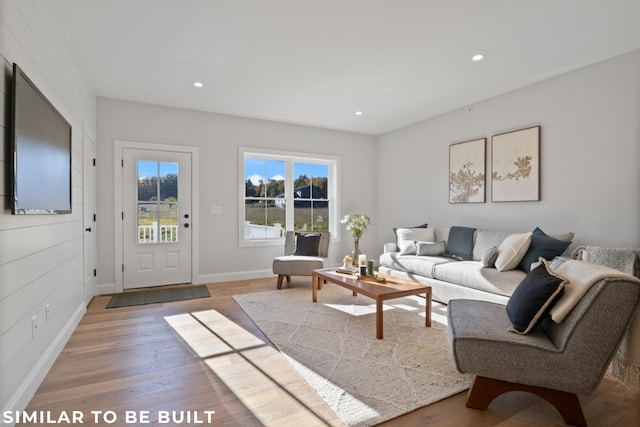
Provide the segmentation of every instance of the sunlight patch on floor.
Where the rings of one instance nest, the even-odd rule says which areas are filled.
[[[215,310],[197,312],[164,317],[166,321],[224,383],[253,415],[265,426],[284,426],[341,425],[340,421],[311,387],[299,375],[279,351],[266,342],[246,330]]]
[[[356,424],[359,422],[364,422],[380,415],[378,411],[371,407],[361,400],[346,391],[340,386],[328,380],[291,356],[284,354],[284,355],[297,370],[301,371],[306,378],[312,383],[324,383],[326,388],[331,389],[339,390],[339,393],[334,393],[335,395],[340,396],[340,406],[349,407],[353,422]]]
[[[189,314],[179,314],[181,315],[166,316],[165,319],[168,323],[193,350],[199,357],[204,358],[228,353],[233,350],[230,346],[204,326]]]

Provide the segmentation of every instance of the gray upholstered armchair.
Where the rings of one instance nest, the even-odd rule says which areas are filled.
[[[330,232],[301,232],[287,231],[285,238],[285,247],[283,256],[276,257],[273,261],[273,273],[278,275],[277,285],[277,289],[281,289],[283,280],[286,276],[287,282],[291,282],[291,275],[306,276],[311,276],[313,270],[324,268],[328,257],[328,253],[330,238]],[[316,244],[306,238],[312,238],[312,236],[320,236]]]
[[[640,284],[629,276],[628,280],[621,278],[607,278],[595,282],[564,319],[559,324],[547,317],[540,326],[527,335],[521,335],[510,332],[511,323],[503,305],[475,300],[451,300],[448,309],[449,331],[455,367],[461,372],[476,374],[466,400],[466,407],[485,409],[497,396],[510,391],[523,391],[535,394],[547,400],[557,408],[568,425],[587,425],[577,394],[588,394],[594,391],[601,381],[614,354],[633,318],[640,296]]]

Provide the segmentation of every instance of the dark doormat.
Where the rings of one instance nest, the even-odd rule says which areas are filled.
[[[195,285],[176,288],[158,289],[139,291],[125,292],[113,295],[106,308],[112,308],[168,302],[210,297],[209,291],[205,285]]]

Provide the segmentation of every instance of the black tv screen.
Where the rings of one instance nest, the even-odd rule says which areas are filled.
[[[13,68],[10,132],[13,145],[12,180],[13,195],[12,214],[71,214],[71,126],[52,104],[47,99],[20,68],[15,62]]]

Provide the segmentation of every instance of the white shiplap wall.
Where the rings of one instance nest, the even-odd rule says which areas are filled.
[[[83,133],[95,136],[95,97],[88,89],[50,2],[19,0],[0,0],[0,66],[2,70],[0,81],[0,331],[0,411],[24,409],[85,311],[83,300],[83,172],[82,149]],[[72,195],[73,201],[72,214],[56,216],[13,216],[10,212],[9,165],[7,157],[10,81],[12,73],[11,64],[17,62],[31,79],[72,125]],[[39,326],[36,336],[32,337],[32,319],[34,315]],[[51,308],[51,315],[47,322],[44,308],[48,303]]]

